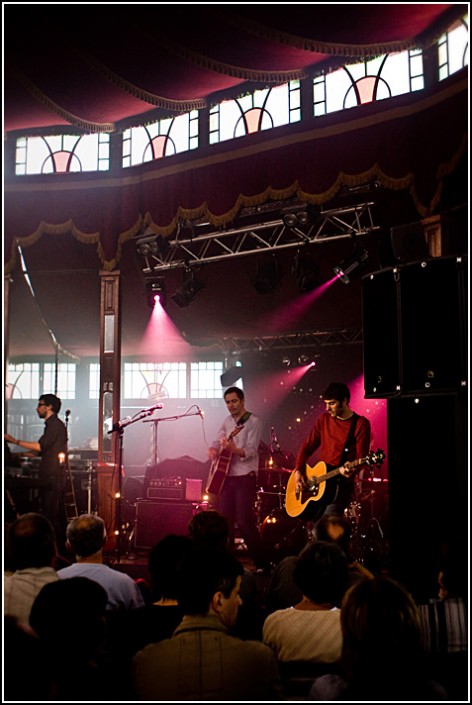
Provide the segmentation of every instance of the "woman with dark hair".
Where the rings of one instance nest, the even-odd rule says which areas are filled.
[[[418,609],[411,595],[398,583],[390,578],[381,576],[355,584],[346,594],[341,606],[341,624],[343,640],[341,666],[343,675],[329,674],[321,676],[314,681],[310,693],[310,700],[327,701],[335,700],[350,701],[433,701],[448,700],[448,695],[442,686],[426,676],[424,654],[422,648]]]

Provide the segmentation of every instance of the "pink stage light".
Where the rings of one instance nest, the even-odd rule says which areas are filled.
[[[271,417],[274,417],[277,409],[289,395],[306,373],[309,370],[313,367],[314,363],[310,363],[302,366],[263,373],[251,381],[251,405],[257,413],[263,416],[267,416],[267,409],[269,409]]]
[[[147,328],[141,342],[140,353],[162,357],[164,354],[169,360],[176,359],[193,359],[192,346],[186,342],[170,318],[161,304],[157,294],[155,302]]]
[[[261,323],[267,330],[276,331],[281,331],[289,329],[299,320],[303,318],[306,313],[321,296],[338,280],[336,276],[315,289],[300,296],[284,305],[263,321]]]

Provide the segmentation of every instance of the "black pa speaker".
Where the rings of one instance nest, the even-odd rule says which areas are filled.
[[[424,233],[422,222],[413,223],[392,227],[390,233],[391,243],[393,254],[397,262],[402,263],[413,262],[430,258],[427,242]]]
[[[136,504],[136,515],[135,544],[137,548],[151,548],[167,534],[187,535],[188,532],[187,527],[193,516],[194,506],[190,503],[173,503],[146,501],[138,501]]]
[[[467,407],[467,392],[415,396],[387,399],[388,430],[390,557],[392,574],[411,588],[425,588],[425,580],[431,580],[429,596],[437,589],[437,562],[442,544],[468,540],[468,445],[469,429]]]
[[[363,298],[364,372],[365,396],[384,398],[406,394],[434,393],[464,389],[467,383],[467,277],[466,258],[465,257],[434,258],[375,272],[363,278]]]

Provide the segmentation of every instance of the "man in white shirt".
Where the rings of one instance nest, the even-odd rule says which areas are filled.
[[[46,517],[36,513],[27,513],[16,519],[9,528],[7,549],[8,553],[7,564],[12,573],[5,576],[4,583],[4,616],[15,616],[21,623],[28,624],[32,604],[43,586],[50,582],[58,580],[58,575],[54,567],[56,552],[56,541],[53,527],[51,523]]]

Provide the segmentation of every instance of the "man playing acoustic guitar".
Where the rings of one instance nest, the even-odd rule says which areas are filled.
[[[263,568],[265,563],[260,535],[256,525],[254,506],[256,497],[257,476],[259,460],[258,449],[262,433],[262,424],[259,418],[245,409],[245,399],[243,391],[237,387],[229,387],[223,395],[229,414],[223,422],[217,434],[218,440],[214,441],[208,451],[212,464],[206,491],[219,495],[218,509],[228,521],[230,530],[230,550],[234,545],[234,524],[237,524],[251,556],[257,568]]]
[[[371,427],[368,419],[355,413],[349,406],[350,398],[350,391],[346,384],[333,381],[324,391],[322,396],[327,410],[318,417],[310,433],[304,442],[298,454],[295,468],[293,472],[294,484],[297,493],[302,493],[307,483],[306,463],[312,454],[319,449],[323,461],[329,466],[340,469],[335,477],[328,479],[321,507],[312,502],[309,507],[311,512],[318,510],[316,518],[322,513],[343,514],[345,509],[350,503],[354,488],[353,468],[348,463],[368,456],[371,442]],[[362,468],[362,465],[355,464],[356,470]]]

